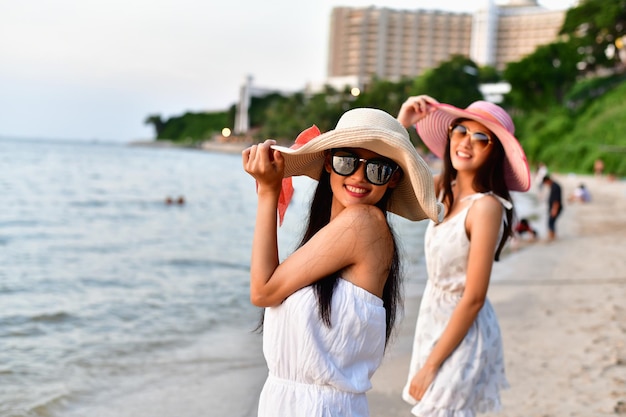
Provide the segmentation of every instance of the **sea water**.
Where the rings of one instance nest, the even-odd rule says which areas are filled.
[[[0,139],[0,188],[3,198],[0,210],[0,416],[152,416],[252,416],[266,372],[261,350],[261,336],[254,332],[261,311],[249,303],[249,263],[256,206],[255,183],[242,169],[240,155],[177,149],[134,147],[122,144],[13,139]],[[294,199],[279,233],[281,257],[289,253],[299,238],[314,181],[296,177]],[[422,262],[424,222],[413,223],[391,216],[405,252],[408,285],[425,280]],[[180,195],[185,204],[175,203]],[[167,196],[175,201],[166,205]]]
[[[134,147],[122,144],[13,139],[0,139],[0,188],[3,198],[0,210],[0,417],[35,416],[89,417],[254,416],[258,396],[267,372],[261,349],[261,336],[255,331],[261,311],[249,303],[249,263],[256,206],[255,183],[242,169],[240,155],[184,149]],[[406,294],[417,295],[426,279],[423,257],[423,236],[427,221],[413,222],[391,215],[391,221],[401,244]],[[286,256],[298,242],[315,181],[299,177],[294,179],[295,194],[278,235],[281,257]],[[515,195],[519,210],[525,216],[536,203]],[[168,196],[175,202],[166,205]],[[184,204],[175,203],[182,196]]]

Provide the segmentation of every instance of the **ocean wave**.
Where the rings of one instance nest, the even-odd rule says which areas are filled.
[[[246,271],[250,269],[250,265],[247,263],[229,262],[231,261],[204,259],[176,258],[164,261],[164,263],[170,265],[180,267],[186,267],[209,268],[216,267]]]
[[[11,315],[0,318],[0,337],[5,338],[19,338],[40,336],[46,333],[45,325],[56,325],[69,323],[77,318],[66,312],[61,311],[50,313],[36,313],[32,315]]]

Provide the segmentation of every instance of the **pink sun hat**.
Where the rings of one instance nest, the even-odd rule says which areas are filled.
[[[512,119],[504,109],[493,103],[481,100],[474,102],[464,109],[446,104],[432,104],[437,109],[430,113],[416,124],[416,130],[424,143],[437,157],[442,158],[447,145],[449,128],[453,121],[460,118],[472,120],[482,124],[494,134],[503,146],[505,153],[504,172],[506,186],[512,191],[527,191],[530,187],[530,171],[526,156],[519,142],[514,135],[515,129]]]

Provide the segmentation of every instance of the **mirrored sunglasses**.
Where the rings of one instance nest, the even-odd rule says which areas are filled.
[[[333,150],[331,153],[331,163],[333,171],[337,174],[343,176],[348,176],[356,172],[361,162],[365,164],[365,177],[367,181],[374,185],[378,186],[387,184],[396,170],[398,169],[398,165],[391,161],[383,158],[363,159],[358,155],[349,151],[343,150]]]

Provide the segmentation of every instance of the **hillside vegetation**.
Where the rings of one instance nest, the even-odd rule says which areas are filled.
[[[555,107],[547,111],[530,112],[521,116],[515,116],[516,132],[531,163],[545,162],[552,170],[564,172],[592,173],[594,161],[599,158],[604,161],[606,172],[622,177],[626,177],[626,81],[622,81],[597,97],[590,97],[579,103],[579,107],[574,110],[563,107]]]

